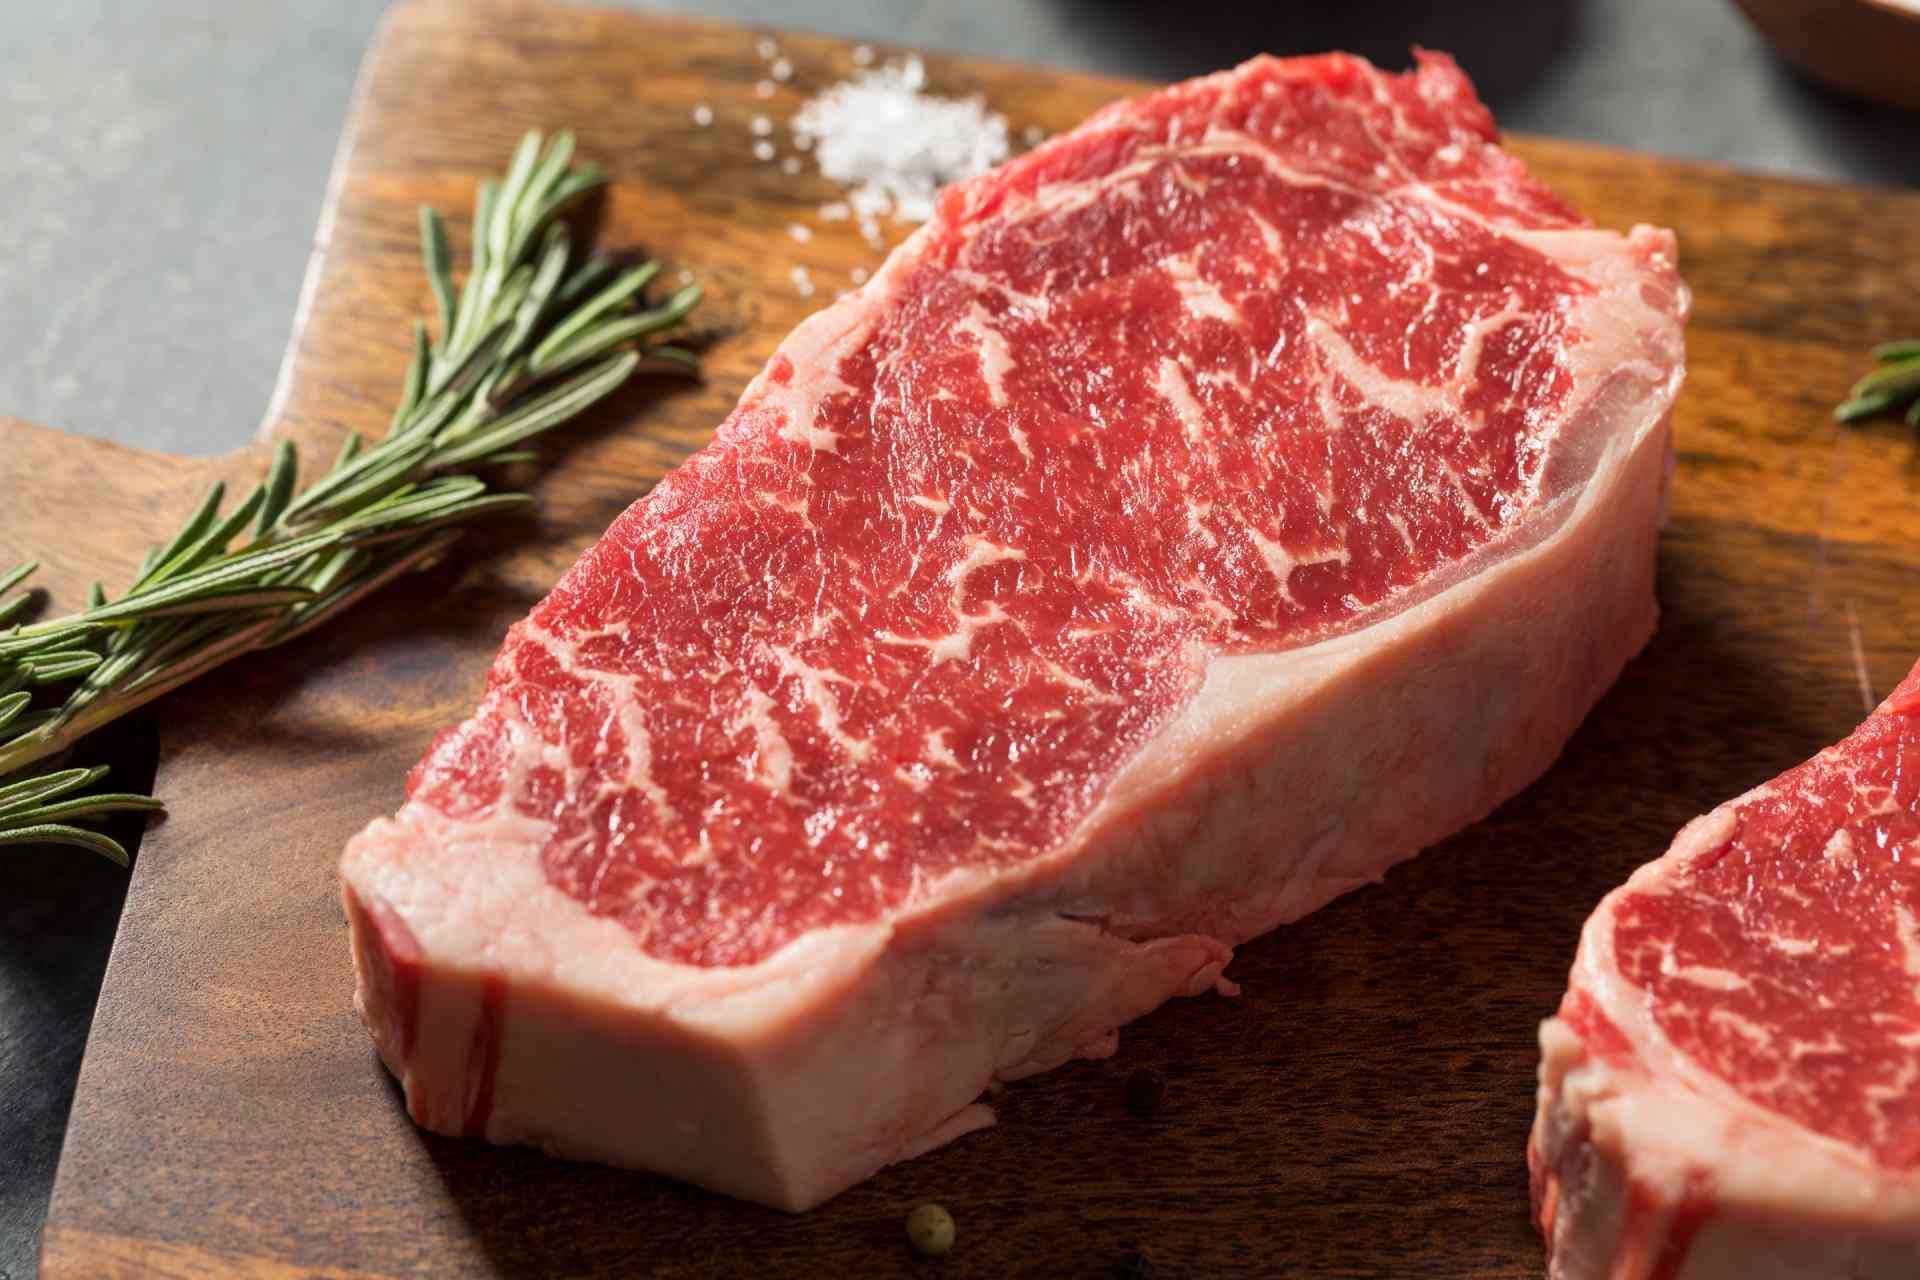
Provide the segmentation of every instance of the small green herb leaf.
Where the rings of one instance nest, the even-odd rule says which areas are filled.
[[[1839,421],[1852,423],[1881,415],[1903,415],[1908,425],[1920,427],[1920,339],[1884,343],[1874,348],[1872,353],[1880,367],[1860,379],[1853,387],[1847,400],[1835,408],[1834,415]]]

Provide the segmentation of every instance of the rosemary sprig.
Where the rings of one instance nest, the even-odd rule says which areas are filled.
[[[1904,421],[1911,426],[1920,428],[1920,339],[1884,343],[1872,349],[1879,368],[1858,381],[1852,389],[1849,399],[1835,408],[1834,416],[1842,422],[1854,422],[1885,414],[1904,414]]]
[[[118,842],[68,820],[161,807],[149,797],[88,792],[105,769],[48,770],[49,760],[95,729],[237,656],[298,638],[399,576],[438,559],[473,519],[530,502],[523,493],[500,492],[474,471],[532,458],[528,444],[606,397],[638,369],[692,371],[694,357],[657,339],[683,321],[701,297],[693,284],[649,305],[643,291],[659,270],[654,262],[619,271],[601,257],[577,263],[564,212],[606,180],[596,165],[574,165],[571,133],[524,137],[504,178],[482,182],[476,202],[470,268],[457,289],[444,223],[431,207],[420,211],[422,253],[436,308],[438,343],[418,321],[400,399],[383,437],[372,442],[350,433],[328,472],[302,490],[293,446],[282,441],[262,482],[230,509],[218,483],[169,543],[151,550],[130,589],[113,600],[96,584],[88,607],[62,617],[26,624],[35,596],[20,589],[36,564],[0,573],[0,845],[64,842],[127,862]]]
[[[125,866],[129,862],[125,849],[115,840],[99,832],[72,825],[68,819],[129,811],[157,811],[163,807],[157,799],[133,794],[99,793],[75,795],[107,775],[105,766],[44,773],[0,788],[0,846],[35,844],[64,844],[95,851]]]

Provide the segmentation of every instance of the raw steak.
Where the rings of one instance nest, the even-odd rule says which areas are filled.
[[[1664,857],[1641,868],[1588,920],[1559,1015],[1543,1024],[1538,1112],[1529,1147],[1536,1213],[1556,1280],[1871,1280],[1920,1277],[1920,667],[1850,737],[1816,757],[1687,825]]]
[[[1235,944],[1316,908],[1483,814],[1539,774],[1654,626],[1652,575],[1686,302],[1668,232],[1594,230],[1497,147],[1492,121],[1453,62],[1430,53],[1402,77],[1347,56],[1266,60],[1122,103],[998,170],[957,186],[866,287],[799,326],[704,448],[626,512],[504,643],[478,711],[430,748],[395,819],[371,824],[342,860],[364,1018],[425,1127],[651,1169],[789,1209],[811,1206],[880,1168],[991,1122],[986,1086],[1115,1050],[1116,1028],[1174,996],[1217,988]]]

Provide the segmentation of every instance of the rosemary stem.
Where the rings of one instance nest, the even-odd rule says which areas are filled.
[[[225,513],[225,488],[216,484],[172,539],[150,552],[129,591],[111,601],[98,588],[86,608],[66,616],[0,628],[0,801],[0,847],[53,840],[126,861],[118,842],[65,820],[155,807],[140,796],[72,794],[96,784],[105,770],[25,773],[69,749],[87,734],[247,653],[296,640],[401,576],[436,560],[459,535],[461,525],[530,500],[490,485],[501,461],[526,459],[530,441],[589,410],[640,369],[685,369],[691,357],[657,339],[682,322],[700,296],[692,285],[649,308],[643,290],[659,268],[646,263],[614,278],[599,258],[579,265],[562,211],[606,180],[592,164],[575,165],[573,137],[526,135],[505,178],[481,183],[471,228],[469,269],[456,290],[444,222],[430,209],[421,212],[422,257],[434,297],[439,343],[416,321],[407,341],[413,354],[385,434],[352,432],[328,472],[302,490],[295,449],[281,441],[262,482]],[[35,565],[0,572],[0,624],[32,608],[21,587]]]

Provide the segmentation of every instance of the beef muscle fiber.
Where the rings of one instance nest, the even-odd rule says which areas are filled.
[[[659,1171],[737,1195],[798,1209],[993,1119],[978,1099],[988,1085],[1114,1050],[1116,1028],[1170,998],[1219,987],[1234,945],[1317,907],[1480,816],[1539,774],[1652,629],[1653,544],[1662,509],[1686,299],[1668,232],[1595,230],[1499,149],[1491,119],[1451,60],[1432,54],[1398,77],[1347,56],[1268,59],[1118,104],[998,170],[957,185],[866,286],[795,329],[707,446],[623,514],[504,643],[473,717],[440,737],[411,778],[406,805],[353,840],[342,863],[363,1016],[422,1126]]]

